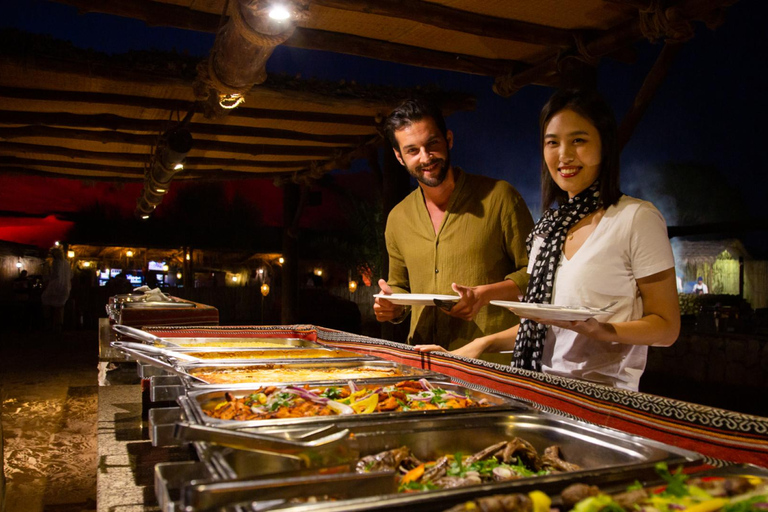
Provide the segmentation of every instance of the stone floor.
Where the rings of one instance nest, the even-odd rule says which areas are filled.
[[[4,452],[4,471],[6,478],[6,512],[75,512],[96,510],[98,388],[97,383],[98,339],[96,330],[65,332],[58,336],[37,332],[0,331],[0,366]]]

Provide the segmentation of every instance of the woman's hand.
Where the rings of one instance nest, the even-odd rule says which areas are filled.
[[[446,352],[455,355],[471,358],[478,358],[483,352],[484,345],[479,342],[483,338],[479,338],[456,350],[450,351],[438,345],[418,345],[414,346],[415,350],[423,353],[430,352]]]
[[[543,324],[571,330],[596,340],[609,341],[615,334],[615,330],[611,324],[598,322],[594,317],[583,321],[573,321],[549,320],[530,318],[530,320]]]

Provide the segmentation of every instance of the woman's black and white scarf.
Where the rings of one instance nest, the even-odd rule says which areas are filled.
[[[599,181],[595,181],[591,186],[555,209],[549,209],[536,224],[526,240],[529,256],[535,237],[543,237],[543,241],[534,263],[524,301],[530,303],[538,303],[547,304],[551,303],[555,273],[559,263],[567,234],[570,228],[580,220],[601,207],[599,188]],[[548,326],[528,319],[522,319],[514,347],[512,366],[541,372],[541,359]]]

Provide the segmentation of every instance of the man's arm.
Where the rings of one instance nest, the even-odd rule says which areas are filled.
[[[407,268],[403,257],[395,240],[394,233],[388,219],[385,235],[386,245],[389,257],[389,282],[382,279],[379,280],[379,285],[383,294],[389,295],[393,293],[410,293],[410,287]],[[373,307],[377,321],[382,322],[389,321],[395,323],[400,323],[405,319],[411,310],[401,305],[396,305],[385,299],[380,298],[376,298]]]
[[[527,272],[528,256],[525,240],[533,227],[533,219],[524,201],[517,191],[510,186],[509,194],[500,213],[506,254],[512,263],[515,270],[508,274],[503,281],[479,286],[469,287],[456,283],[452,285],[453,290],[463,298],[447,314],[466,320],[472,320],[477,314],[481,308],[489,304],[491,300],[498,300],[519,301],[524,296],[529,277]]]

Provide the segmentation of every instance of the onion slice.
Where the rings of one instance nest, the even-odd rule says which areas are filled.
[[[425,388],[423,389],[430,390],[434,388],[434,387],[431,383],[424,378],[419,379],[419,383]]]
[[[306,400],[313,402],[323,404],[325,404],[330,400],[324,397],[321,397],[305,389],[293,386],[285,386],[284,391],[292,393],[302,397]]]
[[[335,412],[340,415],[350,415],[355,414],[354,409],[348,405],[332,400],[327,400],[326,405]]]

